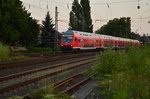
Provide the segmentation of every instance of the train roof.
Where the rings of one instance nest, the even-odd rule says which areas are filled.
[[[92,34],[94,33],[86,32],[79,31],[73,30],[67,30],[67,31],[62,33],[62,34],[71,35],[75,33],[84,34],[82,33],[87,34]]]
[[[74,33],[74,31],[70,30],[67,31],[62,33],[62,34],[69,35],[73,35]]]
[[[120,40],[131,41],[140,42],[137,40],[127,38],[117,37],[108,35],[100,34],[92,33],[88,32],[84,32],[75,30],[66,30],[68,31],[61,33],[64,35],[73,35],[75,33],[86,36],[90,36],[95,35],[97,37],[101,37],[105,39],[113,39]]]

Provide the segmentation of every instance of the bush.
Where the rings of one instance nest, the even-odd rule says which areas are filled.
[[[29,48],[29,52],[36,53],[40,53],[47,52],[52,53],[52,49],[50,48]]]
[[[42,99],[45,95],[50,94],[52,93],[52,89],[49,85],[48,87],[45,87],[38,90],[32,93],[31,94],[32,97],[34,97],[34,99]]]
[[[56,92],[54,91],[52,86],[50,85],[46,86],[48,87],[44,87],[35,91],[31,92],[32,93],[28,96],[23,98],[32,99],[73,99],[71,98],[66,94],[60,93],[61,92]]]
[[[60,46],[55,46],[54,48],[44,47],[35,47],[27,49],[30,51],[28,52],[37,53],[46,53],[44,52],[48,53],[46,52],[51,53],[59,52],[60,50]]]
[[[10,51],[8,47],[9,46],[6,46],[1,43],[0,44],[0,61],[5,61],[9,59],[9,55]]]
[[[149,61],[150,55],[150,48],[148,47],[147,47],[140,48],[129,48],[129,50],[127,51],[116,52],[111,50],[109,50],[99,56],[100,62],[99,64],[95,66],[94,71],[95,73],[95,70],[98,74],[98,78],[100,86],[102,86],[101,94],[107,99],[149,99],[150,95],[150,82],[149,84],[150,78],[150,59]]]

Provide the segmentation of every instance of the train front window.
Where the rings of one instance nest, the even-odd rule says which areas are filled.
[[[72,36],[62,36],[62,42],[65,43],[72,43]]]

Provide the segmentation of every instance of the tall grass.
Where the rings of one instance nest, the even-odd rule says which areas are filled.
[[[149,99],[150,95],[150,48],[148,47],[144,47],[140,49],[138,48],[131,48],[127,51],[116,52],[111,50],[109,50],[102,54],[98,57],[100,60],[100,64],[96,66],[95,65],[94,72],[96,71],[98,73],[99,85],[102,86],[101,94],[107,99]]]
[[[3,61],[8,60],[10,51],[8,47],[9,46],[6,46],[1,43],[0,44],[0,61]]]
[[[57,92],[53,90],[53,86],[52,85],[48,85],[48,86],[42,88],[34,91],[29,94],[28,96],[23,98],[24,99],[73,99],[71,98],[66,94],[63,94],[59,92]]]

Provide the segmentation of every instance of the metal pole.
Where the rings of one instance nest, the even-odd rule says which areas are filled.
[[[58,16],[57,5],[55,8],[55,44],[57,47],[58,41]]]

